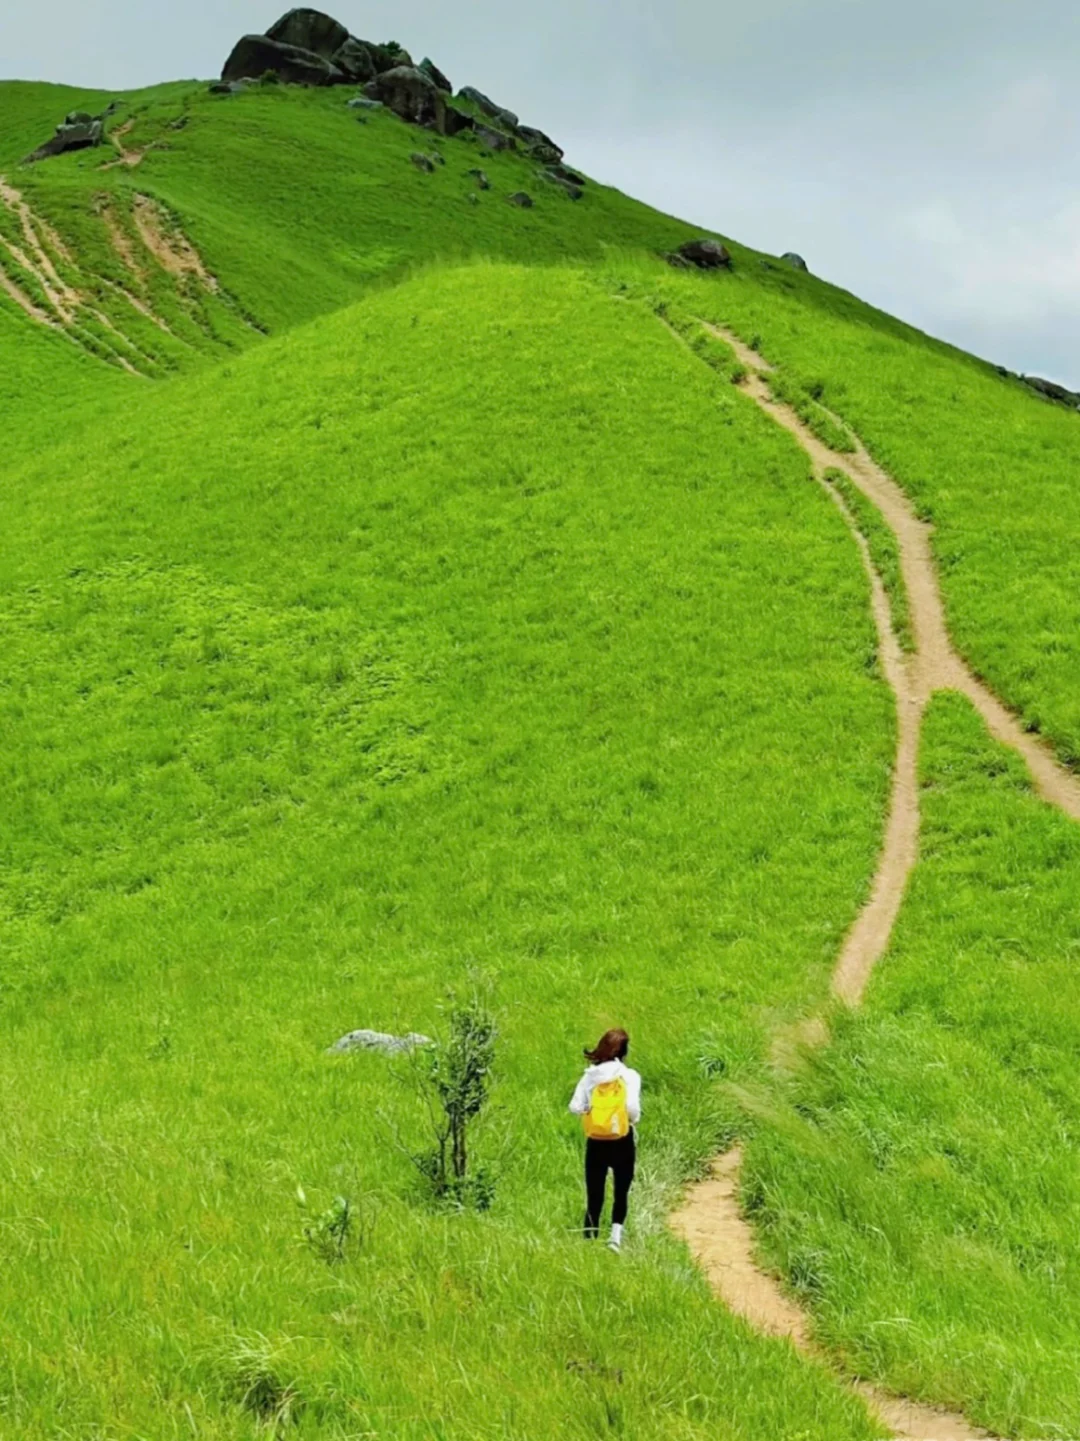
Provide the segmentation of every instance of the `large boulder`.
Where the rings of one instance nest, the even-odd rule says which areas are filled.
[[[424,58],[418,68],[431,79],[439,90],[449,95],[453,93],[453,86],[444,73],[434,63],[430,58]]]
[[[545,133],[532,127],[520,125],[517,130],[518,137],[524,142],[531,157],[546,165],[557,165],[563,160],[565,152]]]
[[[350,38],[346,27],[329,15],[313,9],[297,8],[289,11],[267,30],[266,37],[271,40],[316,54],[327,60],[332,60],[335,54]]]
[[[788,252],[781,257],[782,261],[791,268],[803,272],[808,272],[808,265],[802,256],[794,252]]]
[[[700,269],[707,270],[730,268],[732,263],[730,254],[725,246],[715,239],[705,238],[684,243],[679,249],[677,253],[681,259]]]
[[[78,111],[69,113],[62,124],[57,126],[54,135],[27,158],[27,163],[36,162],[65,153],[96,147],[103,143],[105,136],[104,116],[96,117],[87,112]]]
[[[351,36],[332,55],[331,62],[342,74],[349,83],[364,84],[378,73],[371,46]]]
[[[479,122],[475,122],[473,128],[477,138],[481,145],[491,152],[517,150],[517,143],[514,137]]]
[[[364,86],[364,92],[367,98],[380,101],[400,117],[408,122],[445,132],[446,107],[444,98],[430,77],[415,67],[401,66],[376,76]]]
[[[274,40],[263,35],[246,35],[236,44],[223,69],[222,82],[228,82],[246,78],[256,79],[269,72],[273,72],[285,83],[319,86],[341,83],[345,78],[341,71],[326,58],[314,52]]]
[[[482,92],[471,86],[466,86],[459,93],[460,97],[475,105],[484,115],[511,130],[517,130],[519,123],[518,117],[514,113],[499,106]]]

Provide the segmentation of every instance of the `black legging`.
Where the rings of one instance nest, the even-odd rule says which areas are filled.
[[[623,1224],[626,1218],[629,1192],[634,1178],[636,1158],[636,1146],[633,1128],[626,1137],[618,1140],[604,1140],[586,1139],[585,1174],[587,1201],[584,1228],[586,1239],[598,1238],[600,1218],[605,1199],[607,1171],[612,1170],[614,1182],[614,1196],[612,1212],[612,1224]]]

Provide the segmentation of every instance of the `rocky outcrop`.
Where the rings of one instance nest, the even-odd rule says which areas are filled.
[[[808,265],[801,255],[794,252],[789,252],[784,254],[781,258],[783,262],[793,269],[803,272],[808,272]]]
[[[445,73],[428,57],[416,67],[408,53],[396,43],[376,44],[351,35],[343,24],[325,12],[309,8],[293,8],[260,35],[246,35],[239,40],[225,63],[221,81],[210,88],[217,94],[237,94],[242,81],[254,82],[271,75],[283,83],[316,86],[352,84],[363,88],[363,98],[387,107],[403,120],[450,137],[474,130],[480,145],[492,152],[521,149],[569,193],[584,188],[585,178],[562,170],[564,151],[543,130],[520,125],[517,115],[474,87],[466,86],[458,93],[466,108],[452,104],[453,89]]]
[[[297,8],[289,11],[266,31],[266,39],[305,50],[332,61],[336,53],[350,38],[347,28],[329,15],[310,8]]]
[[[523,209],[530,209],[534,207],[534,200],[527,192],[517,192],[508,197],[508,202],[513,205]]]
[[[460,97],[476,106],[488,118],[494,120],[507,129],[512,131],[517,130],[519,123],[518,117],[512,112],[498,105],[482,92],[471,86],[465,86],[459,93]]]
[[[474,122],[473,129],[480,144],[492,153],[517,149],[517,142],[514,136],[479,122]]]
[[[366,98],[379,101],[405,121],[445,133],[445,116],[447,108],[444,97],[429,76],[415,67],[401,66],[376,76],[363,87]]]
[[[430,58],[424,58],[418,68],[430,78],[439,90],[449,95],[453,94],[453,86],[446,76]]]
[[[350,36],[333,54],[331,61],[350,83],[363,84],[370,80],[379,73],[372,47]]]
[[[68,152],[101,146],[105,138],[105,121],[115,107],[111,107],[98,117],[86,112],[78,111],[69,113],[61,124],[57,126],[53,136],[26,158],[26,163],[33,163]]]
[[[1022,375],[1017,377],[1027,386],[1042,396],[1046,399],[1075,410],[1080,409],[1080,394],[1071,391],[1057,383],[1038,377]]]
[[[260,35],[245,35],[236,45],[227,60],[222,72],[222,83],[234,82],[243,79],[257,79],[272,73],[283,83],[313,86],[325,86],[344,82],[346,77],[330,60],[314,52]]]

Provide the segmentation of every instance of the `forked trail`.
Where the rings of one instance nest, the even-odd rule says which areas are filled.
[[[713,327],[713,332],[729,345],[749,374],[744,389],[772,419],[789,431],[809,455],[815,476],[841,510],[858,543],[869,578],[882,667],[898,703],[898,741],[889,816],[872,894],[845,941],[831,982],[834,995],[852,1008],[860,1005],[874,969],[888,947],[917,855],[920,825],[918,759],[922,719],[931,696],[940,689],[960,692],[974,704],[994,737],[1021,754],[1042,797],[1080,821],[1080,781],[1059,765],[1047,747],[1028,733],[970,669],[951,644],[932,551],[930,527],[919,519],[906,495],[858,443],[854,455],[836,453],[817,438],[791,408],[774,400],[767,379],[769,365],[730,332]],[[826,1359],[811,1340],[809,1319],[756,1262],[753,1232],[738,1207],[742,1152],[737,1147],[716,1161],[710,1178],[692,1188],[672,1223],[704,1268],[715,1291],[731,1310],[765,1333],[788,1339],[803,1352]],[[915,653],[905,658],[896,637],[888,596],[871,559],[869,548],[838,491],[825,478],[828,469],[842,470],[879,511],[896,536],[911,613]],[[961,1417],[898,1398],[858,1381],[852,1387],[900,1441],[977,1441],[988,1436]],[[818,1019],[800,1030],[805,1045],[826,1041],[828,1028]]]

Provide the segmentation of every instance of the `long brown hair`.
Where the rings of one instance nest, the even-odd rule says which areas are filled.
[[[629,1036],[625,1030],[616,1028],[607,1031],[593,1050],[585,1050],[584,1055],[592,1064],[600,1064],[617,1059],[624,1060],[629,1048]]]

